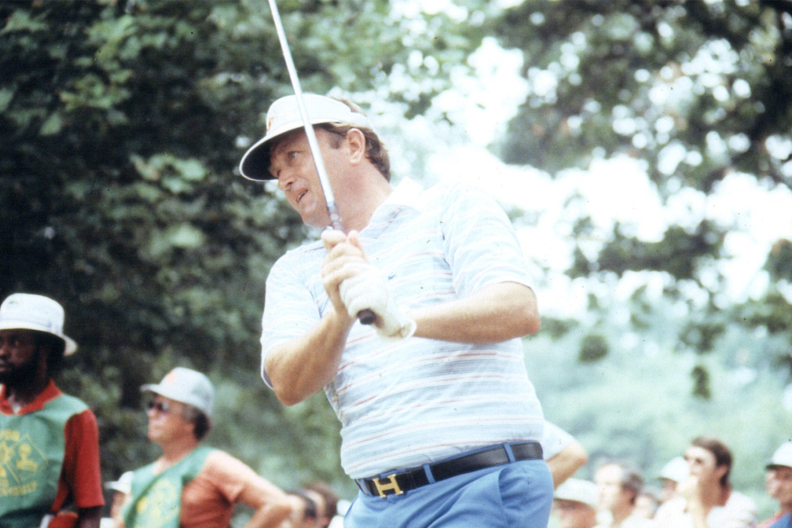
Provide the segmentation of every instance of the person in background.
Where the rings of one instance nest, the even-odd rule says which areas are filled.
[[[676,496],[677,487],[689,477],[689,467],[683,456],[679,456],[672,459],[664,465],[660,472],[659,477],[662,484],[662,491],[659,497],[661,504]]]
[[[247,465],[223,451],[201,445],[211,426],[214,389],[206,375],[191,369],[177,367],[167,374],[161,383],[144,385],[140,389],[153,397],[148,404],[148,438],[162,448],[162,455],[153,463],[135,471],[132,478],[130,497],[124,509],[122,526],[129,528],[171,527],[176,528],[225,528],[229,526],[235,504],[240,502],[252,508],[255,512],[245,528],[274,528],[290,515],[298,503],[273,484],[258,475]]]
[[[756,525],[756,506],[753,500],[732,489],[729,480],[732,463],[732,455],[727,446],[717,439],[703,436],[695,438],[685,452],[685,459],[688,464],[689,476],[677,489],[678,496],[667,501],[659,508],[655,519],[659,528],[750,528]]]
[[[97,422],[94,414],[81,400],[63,393],[54,382],[53,376],[60,370],[64,357],[75,353],[78,345],[63,332],[65,313],[60,304],[45,296],[17,292],[5,299],[0,307],[0,528],[25,528],[67,526],[82,528],[99,528],[104,501],[101,479]]]
[[[624,462],[617,461],[603,463],[596,472],[594,480],[598,488],[599,500],[599,508],[601,516],[598,528],[654,528],[654,523],[636,512],[636,500],[643,487],[643,479],[639,473]]]
[[[643,489],[639,494],[636,499],[635,512],[639,515],[648,519],[653,519],[660,504],[657,494],[651,490]]]
[[[316,503],[319,528],[327,528],[337,513],[338,496],[329,484],[321,481],[314,481],[303,487],[302,491]]]
[[[545,420],[543,434],[541,442],[544,458],[552,475],[554,488],[558,488],[559,485],[576,473],[579,468],[586,464],[588,460],[588,455],[584,447],[570,434],[553,423]]]
[[[569,478],[562,483],[555,491],[552,512],[558,523],[558,528],[594,528],[597,522],[598,489],[595,483],[584,480]]]
[[[105,483],[105,488],[113,492],[109,513],[109,517],[102,518],[100,528],[113,528],[122,518],[122,513],[123,507],[129,495],[131,489],[132,471],[127,471],[121,475],[117,481],[110,481]]]
[[[775,516],[761,523],[758,528],[792,528],[792,441],[787,441],[776,450],[766,466],[766,489],[769,495],[779,502],[779,511]]]
[[[320,528],[319,505],[311,495],[316,496],[316,493],[311,494],[307,493],[302,490],[296,490],[288,493],[288,495],[291,499],[295,500],[299,507],[294,508],[290,517],[282,521],[278,528]]]

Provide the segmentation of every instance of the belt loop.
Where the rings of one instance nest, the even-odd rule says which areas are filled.
[[[510,463],[514,463],[515,462],[515,458],[510,444],[508,443],[504,443],[503,446],[505,450],[508,457]]]
[[[424,464],[423,467],[425,473],[430,484],[432,484],[436,482],[431,469],[431,465],[429,464]]]

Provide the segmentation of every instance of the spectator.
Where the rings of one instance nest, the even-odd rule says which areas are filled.
[[[571,478],[561,484],[555,491],[552,511],[558,522],[558,528],[594,528],[596,524],[598,497],[597,487],[593,482]]]
[[[756,507],[753,500],[733,490],[730,485],[729,478],[732,465],[732,455],[728,447],[718,440],[710,437],[698,437],[692,441],[685,453],[690,475],[678,488],[678,496],[669,500],[660,507],[655,518],[659,528],[749,528],[756,525]]]
[[[103,518],[101,522],[101,528],[112,528],[122,521],[122,513],[124,505],[129,496],[131,489],[132,471],[127,471],[121,475],[117,481],[112,481],[105,483],[105,488],[113,491],[113,495],[108,518]]]
[[[320,481],[316,481],[306,485],[302,491],[316,503],[318,524],[320,528],[327,528],[337,513],[338,496],[329,484]]]
[[[64,357],[77,351],[77,344],[63,333],[65,314],[61,305],[46,296],[18,293],[9,296],[0,306],[0,441],[0,528],[26,528],[46,526],[54,516],[62,522],[68,519],[78,528],[98,528],[104,503],[99,459],[98,430],[95,414],[80,399],[62,393],[52,378],[60,369]]]
[[[300,490],[290,491],[288,495],[297,501],[298,507],[293,508],[291,516],[283,521],[278,528],[320,528],[318,508],[318,504],[311,495],[316,496],[315,493],[310,494]]]
[[[636,499],[643,486],[643,479],[639,473],[621,461],[612,461],[604,464],[597,470],[594,479],[598,489],[599,501],[599,509],[602,515],[598,528],[649,528],[655,526],[652,521],[641,516],[635,511]]]
[[[787,441],[776,450],[766,467],[767,471],[766,478],[766,487],[768,494],[779,502],[779,512],[772,518],[760,524],[758,528],[792,528],[792,442]]]
[[[201,442],[210,429],[214,394],[214,388],[206,376],[194,370],[178,367],[167,374],[160,384],[145,385],[140,389],[154,396],[148,405],[148,438],[162,448],[162,456],[153,463],[135,471],[132,479],[131,496],[123,512],[123,525],[127,528],[146,528],[170,526],[182,528],[225,528],[229,525],[235,504],[241,502],[256,510],[245,528],[268,528],[277,526],[288,517],[297,501],[290,500],[283,491],[258,475],[244,463],[222,451],[202,446]]]
[[[644,489],[639,494],[636,499],[635,511],[639,515],[648,519],[653,519],[660,504],[657,494],[650,490]]]
[[[672,459],[664,465],[660,472],[659,477],[662,483],[663,488],[660,497],[661,504],[676,496],[677,487],[689,477],[689,469],[688,464],[681,455]]]
[[[542,446],[544,458],[552,475],[554,488],[558,486],[571,476],[588,461],[588,454],[581,444],[576,441],[570,434],[551,422],[545,420],[543,435],[540,442]]]

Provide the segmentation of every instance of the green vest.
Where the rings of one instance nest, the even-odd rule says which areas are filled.
[[[28,414],[11,416],[0,414],[0,528],[25,528],[38,527],[43,516],[51,512],[56,496],[58,482],[61,472],[65,448],[64,427],[69,418],[86,410],[87,406],[77,398],[63,394],[46,403],[43,409]]]
[[[197,476],[203,468],[207,458],[214,449],[207,447],[198,447],[181,460],[161,473],[155,475],[153,463],[135,471],[133,475],[131,491],[131,499],[126,505],[123,513],[125,528],[178,528],[181,508],[181,499],[183,487]]]

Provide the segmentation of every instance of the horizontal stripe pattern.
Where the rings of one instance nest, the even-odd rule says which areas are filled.
[[[335,380],[324,389],[342,425],[342,465],[351,478],[364,478],[394,470],[428,463],[490,444],[542,438],[542,410],[526,372],[520,339],[489,345],[469,345],[417,338],[394,342],[380,340],[373,329],[356,323],[351,332]],[[441,184],[425,192],[411,180],[405,180],[379,209],[359,237],[369,259],[387,277],[394,300],[406,310],[465,297],[488,285],[511,281],[532,286],[520,247],[506,215],[493,200],[462,184]],[[303,336],[314,327],[330,305],[318,272],[326,253],[319,241],[289,252],[276,263],[268,277],[262,333],[262,355],[276,345]]]

